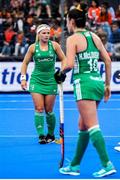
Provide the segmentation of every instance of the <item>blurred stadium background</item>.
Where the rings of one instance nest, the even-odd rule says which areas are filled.
[[[30,44],[34,43],[36,34],[36,26],[42,23],[48,23],[51,27],[50,38],[60,43],[65,52],[65,47],[66,39],[69,35],[66,28],[66,23],[65,19],[68,10],[76,7],[79,3],[83,6],[83,2],[88,10],[86,27],[92,31],[97,33],[103,42],[107,51],[111,57],[112,61],[112,80],[111,78],[112,91],[115,92],[120,90],[120,81],[116,77],[120,69],[119,61],[120,61],[120,0],[100,0],[102,1],[94,0],[59,0],[0,0],[0,92],[16,92],[21,91],[20,84],[20,71],[21,63],[28,48]],[[65,91],[72,91],[72,76],[71,71],[67,77],[64,87]],[[102,77],[104,78],[104,66],[100,58],[100,69]],[[33,62],[31,61],[28,71],[28,82],[33,66]],[[57,62],[55,66],[59,66],[59,62]],[[95,12],[99,11],[99,15]],[[92,6],[96,3],[95,7]]]
[[[60,152],[60,146],[56,144],[41,146],[37,143],[38,141],[33,121],[34,109],[32,99],[30,95],[21,89],[20,82],[20,68],[25,54],[30,44],[32,44],[35,40],[37,24],[46,23],[51,26],[50,38],[60,43],[64,52],[66,39],[69,35],[67,31],[65,18],[68,10],[76,7],[80,2],[83,6],[83,1],[88,9],[86,28],[90,29],[91,31],[96,32],[103,42],[112,60],[112,72],[111,85],[112,95],[108,103],[101,102],[98,113],[103,134],[106,139],[109,154],[114,163],[117,170],[116,174],[110,177],[111,179],[120,178],[120,162],[119,153],[114,150],[114,146],[120,141],[120,120],[119,122],[120,112],[119,104],[120,98],[120,81],[117,77],[120,70],[120,0],[90,0],[86,1],[78,0],[0,0],[0,121],[1,119],[0,128],[0,179],[11,178],[15,179],[48,178],[55,179],[59,178],[64,179],[72,178],[74,177],[60,175],[58,171],[58,163],[61,155]],[[72,72],[69,72],[64,83],[64,92],[67,92],[64,96],[65,124],[65,152],[70,160],[74,152],[75,142],[77,135],[77,126],[78,114],[72,93],[68,94],[68,92],[72,92]],[[81,175],[75,178],[85,178],[89,179],[93,178],[91,173],[93,172],[98,165],[99,161],[90,145],[88,150],[89,152],[85,159],[81,168]],[[100,72],[103,80],[105,76],[105,68],[101,58],[99,64]],[[34,64],[31,59],[31,61],[28,67],[27,76],[29,82],[30,77]],[[55,112],[59,120],[59,99],[57,95],[55,107]],[[59,121],[57,121],[56,134],[59,138]],[[59,61],[57,58],[56,67],[60,67]]]

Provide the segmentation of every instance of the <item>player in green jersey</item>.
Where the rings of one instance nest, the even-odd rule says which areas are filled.
[[[39,143],[42,144],[53,142],[55,139],[54,133],[56,121],[55,115],[53,111],[53,109],[57,92],[57,84],[54,77],[55,69],[56,55],[57,55],[61,62],[61,68],[62,70],[65,66],[66,62],[66,58],[60,46],[57,42],[51,41],[49,40],[50,36],[50,28],[49,26],[45,24],[41,24],[41,25],[37,27],[36,34],[36,42],[33,44],[31,44],[24,58],[21,69],[21,86],[24,90],[27,88],[26,75],[28,64],[32,58],[33,58],[35,66],[30,79],[29,90],[30,94],[31,93],[34,104],[35,110],[35,124],[39,138]],[[44,112],[46,115],[46,119],[47,123],[48,131],[47,135],[45,137],[44,130]]]
[[[80,174],[80,164],[87,147],[90,139],[92,142],[94,147],[95,147],[101,161],[102,166],[101,170],[94,173],[93,174],[94,177],[103,177],[115,173],[116,171],[113,165],[108,156],[106,149],[104,140],[98,121],[97,112],[97,108],[100,101],[104,96],[105,103],[109,99],[111,94],[110,89],[111,67],[111,61],[99,37],[93,33],[85,29],[86,19],[86,13],[79,6],[79,8],[69,11],[67,17],[67,25],[68,31],[73,33],[67,40],[66,54],[67,58],[68,69],[73,69],[73,79],[74,93],[77,104],[78,110],[80,114],[79,125],[79,132],[77,145],[74,157],[71,162],[69,166],[60,168],[59,172],[63,174],[78,175]],[[105,64],[105,72],[106,76],[105,83],[105,87],[98,68],[98,63],[99,55],[101,56]]]

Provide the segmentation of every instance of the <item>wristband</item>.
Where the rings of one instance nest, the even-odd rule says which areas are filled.
[[[26,75],[21,75],[20,79],[21,81],[24,80],[26,81]]]

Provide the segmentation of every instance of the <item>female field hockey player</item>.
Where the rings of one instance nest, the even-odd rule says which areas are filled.
[[[74,9],[69,11],[67,17],[67,25],[68,31],[73,33],[67,40],[67,47],[66,45],[67,52],[66,52],[68,68],[73,69],[73,82],[75,99],[77,104],[78,110],[80,114],[79,125],[79,132],[77,145],[74,157],[71,162],[69,166],[60,168],[60,173],[64,174],[77,175],[81,174],[79,170],[81,161],[88,145],[90,139],[98,154],[102,165],[102,169],[92,174],[95,177],[103,177],[115,173],[116,171],[113,165],[108,156],[105,145],[104,139],[99,126],[97,114],[97,108],[100,101],[104,95],[104,101],[107,102],[110,97],[111,92],[110,91],[111,66],[111,60],[102,43],[98,36],[91,32],[85,29],[86,19],[86,13],[80,8],[78,9]],[[99,56],[100,54],[105,64],[105,75],[106,73],[105,86],[100,74],[98,67],[98,62]]]
[[[61,62],[61,68],[62,70],[65,66],[66,62],[66,58],[60,46],[57,42],[51,41],[49,40],[50,36],[50,28],[47,24],[42,24],[37,27],[36,36],[36,42],[33,44],[31,44],[24,58],[21,69],[21,86],[24,91],[27,87],[26,75],[28,64],[32,58],[33,58],[35,65],[35,66],[30,79],[29,90],[30,94],[31,93],[34,104],[35,110],[35,114],[34,118],[35,120],[35,124],[39,138],[39,142],[40,144],[44,144],[52,142],[54,142],[55,138],[54,133],[56,121],[55,115],[53,111],[53,109],[57,92],[57,84],[54,77],[56,56],[57,55]],[[44,112],[46,115],[46,119],[47,123],[48,131],[47,135],[45,137],[44,130]],[[64,76],[63,79],[65,78]]]

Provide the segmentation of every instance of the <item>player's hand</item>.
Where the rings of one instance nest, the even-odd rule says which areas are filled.
[[[26,80],[22,80],[21,82],[21,86],[23,90],[26,90],[27,88],[27,81]]]
[[[104,102],[107,102],[111,95],[111,93],[110,86],[105,86],[104,98]]]
[[[54,75],[54,77],[57,83],[60,84],[65,81],[66,75],[66,74],[61,71],[60,70],[59,68]]]

